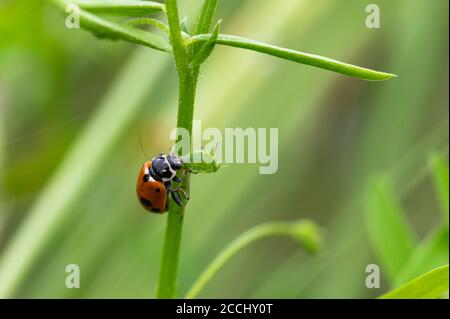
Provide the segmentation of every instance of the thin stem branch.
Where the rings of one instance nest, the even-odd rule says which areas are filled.
[[[235,255],[244,248],[257,241],[264,238],[274,236],[286,236],[291,237],[298,241],[301,245],[311,251],[315,251],[318,249],[319,241],[318,229],[314,224],[308,221],[301,221],[297,222],[272,222],[256,226],[242,234],[228,245],[209,265],[203,272],[192,286],[186,295],[187,299],[195,298],[216,273]]]

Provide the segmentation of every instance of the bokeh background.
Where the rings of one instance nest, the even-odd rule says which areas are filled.
[[[448,156],[448,1],[378,0],[381,10],[381,29],[365,28],[367,0],[335,1],[267,0],[221,0],[216,17],[224,19],[222,33],[240,35],[400,75],[388,82],[366,82],[238,49],[218,47],[202,69],[195,118],[203,121],[203,127],[279,127],[279,169],[276,175],[258,175],[258,165],[231,165],[212,175],[195,176],[185,222],[179,269],[179,292],[181,297],[216,254],[244,230],[266,221],[312,219],[322,227],[324,235],[323,251],[312,257],[285,237],[263,240],[237,254],[207,286],[199,297],[292,298],[374,298],[393,286],[382,267],[381,289],[366,289],[366,264],[381,263],[370,239],[370,226],[365,217],[367,184],[376,173],[391,179],[392,188],[419,242],[442,223],[436,194],[427,167],[427,156],[434,150]],[[170,148],[169,133],[176,124],[177,79],[170,56],[131,44],[99,40],[86,31],[65,29],[65,16],[44,0],[0,0],[0,274],[5,275],[5,264],[16,265],[21,273],[8,297],[41,298],[150,298],[154,296],[166,218],[145,213],[134,196],[137,173],[145,158],[138,141],[141,136],[147,155],[164,152]],[[81,267],[81,289],[65,288],[65,266],[74,263]],[[202,0],[179,1],[183,15],[189,16],[191,25]],[[446,259],[448,264],[448,230],[446,234]]]

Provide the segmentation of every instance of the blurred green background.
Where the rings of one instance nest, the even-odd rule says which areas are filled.
[[[448,1],[398,0],[377,2],[381,9],[381,29],[365,28],[367,0],[335,1],[282,0],[274,7],[273,1],[259,0],[221,0],[216,17],[224,19],[222,33],[240,35],[299,50],[314,53],[399,75],[397,79],[379,83],[363,81],[233,48],[219,47],[202,69],[195,116],[206,127],[279,127],[279,169],[276,175],[258,175],[258,165],[230,165],[214,175],[195,176],[186,215],[179,269],[179,291],[182,296],[200,273],[225,245],[245,230],[264,221],[312,219],[322,226],[325,235],[323,252],[316,256],[307,255],[288,239],[276,238],[261,241],[237,255],[207,286],[199,297],[292,298],[365,298],[377,296],[392,288],[395,281],[389,276],[370,238],[371,224],[366,221],[368,183],[376,173],[387,177],[418,242],[442,224],[439,204],[426,161],[431,151],[448,155]],[[102,41],[83,30],[66,30],[63,14],[43,0],[0,0],[0,274],[5,265],[28,260],[11,296],[30,298],[145,298],[154,297],[166,217],[148,214],[140,207],[135,194],[136,175],[145,158],[138,142],[141,136],[147,155],[165,152],[170,148],[169,133],[176,124],[177,78],[169,55],[123,42]],[[81,267],[81,289],[65,288],[65,266],[74,263]],[[381,264],[381,289],[366,289],[366,264]],[[194,21],[202,0],[179,1],[182,13]],[[448,229],[444,236],[445,255],[426,269],[448,261]],[[39,240],[37,254],[24,243]]]

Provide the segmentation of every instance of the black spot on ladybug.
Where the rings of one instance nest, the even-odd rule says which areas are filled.
[[[146,175],[143,176],[143,180],[144,182],[148,182],[148,181],[150,177],[147,173]]]
[[[151,207],[152,205],[151,201],[148,200],[142,197],[141,196],[140,200],[143,205],[147,207]]]
[[[151,208],[152,212],[159,213],[160,211],[160,209],[156,208],[152,208],[152,210]]]
[[[160,193],[161,191],[161,189],[159,187],[155,189],[155,191],[156,193]]]

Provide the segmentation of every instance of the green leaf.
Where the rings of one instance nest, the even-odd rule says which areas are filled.
[[[218,0],[205,0],[204,2],[194,30],[194,35],[205,34],[209,32],[214,17],[218,2]],[[193,45],[192,50],[194,56],[199,52],[200,46],[198,43]]]
[[[181,29],[183,32],[189,35],[190,34],[188,26],[188,17],[184,17],[180,23]]]
[[[82,9],[86,10],[93,13],[106,14],[124,16],[146,16],[152,13],[165,11],[165,5],[160,3],[149,1],[143,1],[121,0],[120,1],[104,0],[89,1],[85,0],[72,0],[71,2],[77,5]]]
[[[429,157],[429,166],[431,171],[434,184],[438,197],[444,222],[448,229],[449,221],[449,167],[448,163],[444,160],[443,156],[439,154],[435,154]]]
[[[210,38],[207,42],[202,45],[197,53],[194,57],[191,63],[194,66],[198,66],[202,64],[211,54],[215,47],[216,43],[220,31],[221,19],[216,25]]]
[[[157,35],[127,26],[125,26],[109,21],[87,12],[81,12],[80,19],[80,26],[92,32],[97,36],[101,38],[106,38],[116,40],[122,40],[143,45],[159,50],[167,52],[171,52],[171,47],[164,39]]]
[[[196,26],[195,31],[195,35],[198,35],[204,33],[208,33],[215,13],[218,1],[219,0],[205,0],[199,17]]]
[[[403,286],[388,293],[380,297],[382,299],[440,299],[445,297],[449,290],[449,266],[447,265],[435,269],[409,282]]]
[[[122,40],[143,45],[151,48],[170,53],[172,49],[169,43],[159,36],[133,27],[112,22],[84,10],[80,9],[80,26],[85,29],[90,31],[100,38],[107,38],[113,40]],[[71,1],[61,0],[53,0],[60,8],[64,10],[66,6]]]
[[[371,242],[383,268],[392,282],[401,271],[414,249],[416,242],[412,231],[409,226],[404,214],[391,189],[389,181],[385,179],[376,179],[371,184],[366,199],[366,222]]]
[[[449,233],[447,227],[442,227],[442,228],[432,233],[422,242],[418,246],[414,251],[402,270],[397,277],[393,286],[397,287],[418,276],[442,265],[448,264],[449,260]]]
[[[396,75],[388,73],[380,72],[365,68],[360,67],[335,60],[317,55],[305,53],[272,45],[257,41],[236,36],[220,34],[217,39],[218,44],[251,50],[270,55],[280,58],[295,62],[320,68],[353,77],[366,80],[375,81],[381,81],[390,79],[396,77]],[[187,44],[194,44],[200,42],[205,42],[209,40],[211,36],[210,34],[203,34],[192,37]]]

